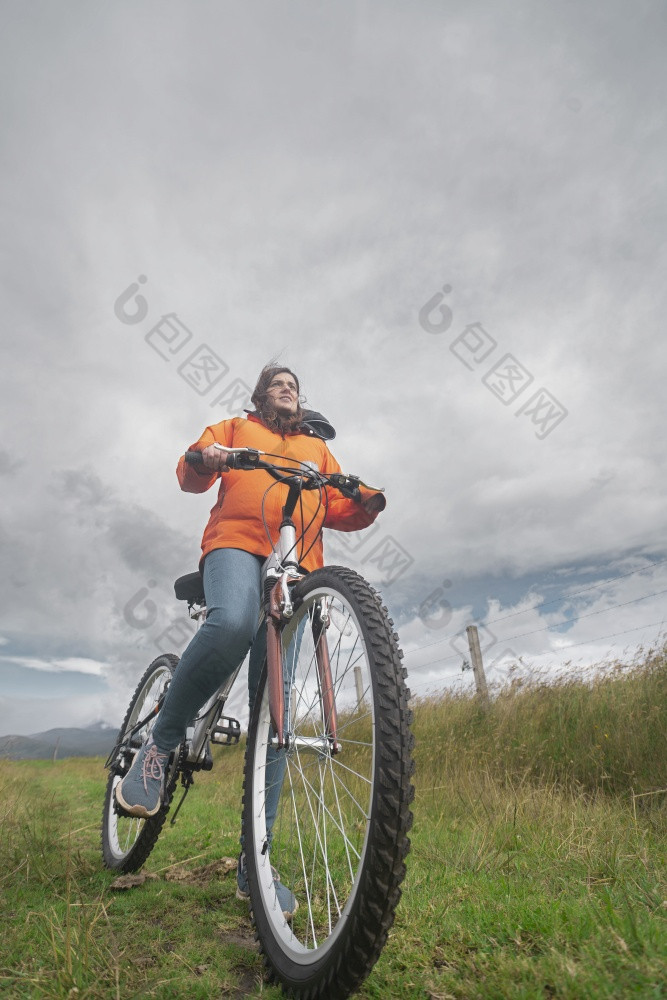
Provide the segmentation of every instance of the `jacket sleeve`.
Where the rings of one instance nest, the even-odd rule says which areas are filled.
[[[324,522],[325,527],[343,531],[353,531],[365,528],[372,524],[380,511],[368,512],[362,507],[361,503],[344,497],[334,488],[326,487],[327,511]],[[341,471],[341,467],[325,445],[326,454],[324,466],[322,471],[328,474]],[[386,505],[384,494],[361,486],[360,491],[363,501],[373,496],[379,496],[383,502],[382,510]]]
[[[209,489],[222,474],[219,472],[215,472],[186,463],[184,454],[179,460],[176,471],[180,486],[183,491],[194,493],[202,493]],[[234,420],[227,420],[217,424],[207,427],[199,439],[187,450],[195,450],[199,451],[216,442],[232,448],[233,444]]]

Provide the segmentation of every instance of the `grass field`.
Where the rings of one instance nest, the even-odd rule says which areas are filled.
[[[667,667],[664,651],[651,654],[631,669],[610,669],[595,681],[515,685],[498,694],[487,713],[470,697],[452,695],[416,703],[417,768],[412,845],[402,901],[385,951],[358,996],[369,998],[664,998],[667,994]],[[174,827],[166,827],[143,872],[145,879],[133,888],[113,888],[115,874],[101,868],[99,826],[106,775],[101,760],[73,759],[55,762],[0,762],[0,996],[11,998],[211,998],[283,995],[266,983],[244,903],[235,899],[235,872],[227,859],[237,855],[242,747],[217,751],[214,771],[199,778]]]

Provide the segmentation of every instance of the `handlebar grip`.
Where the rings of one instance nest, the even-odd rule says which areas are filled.
[[[203,458],[201,452],[197,450],[189,450],[185,452],[185,459],[186,463],[195,466],[199,466],[203,465]],[[226,458],[226,465],[228,469],[241,467],[237,464],[237,459],[241,457],[233,454],[228,454]]]
[[[251,470],[257,468],[260,462],[260,454],[252,449],[247,452],[236,454],[228,452],[226,456],[226,467],[229,469],[238,469]],[[203,465],[203,460],[201,452],[197,450],[189,450],[185,452],[185,462],[192,465]]]

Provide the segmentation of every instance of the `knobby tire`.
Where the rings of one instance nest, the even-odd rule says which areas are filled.
[[[116,751],[110,765],[110,771],[106,787],[101,830],[103,860],[106,867],[125,873],[136,872],[143,866],[155,845],[165,822],[177,777],[173,763],[169,766],[165,786],[165,803],[156,815],[147,820],[120,815],[114,809],[114,789],[129,768],[134,753],[148,737],[155,721],[155,716],[150,717],[145,724],[132,738],[130,747],[129,732],[137,722],[149,715],[166,688],[179,661],[177,655],[163,654],[153,661],[143,675],[132,697],[116,741]],[[179,755],[177,750],[172,761]]]
[[[269,978],[299,1000],[341,1000],[351,994],[370,973],[385,943],[400,898],[412,818],[410,806],[413,797],[409,693],[396,634],[377,593],[356,572],[344,567],[327,567],[311,573],[293,588],[294,614],[282,633],[287,750],[278,750],[272,738],[265,668],[251,716],[244,770],[243,827],[252,919]],[[315,646],[322,633],[327,642],[336,702],[339,753],[326,752],[330,726],[323,716]],[[281,914],[273,884],[275,875],[295,893],[300,905],[290,922]],[[279,804],[270,830],[266,815],[272,789],[279,792]],[[319,623],[324,607],[328,627],[313,629],[313,619]]]

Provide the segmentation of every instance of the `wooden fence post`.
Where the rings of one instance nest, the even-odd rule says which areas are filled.
[[[354,675],[357,700],[357,711],[362,711],[364,704],[364,696],[361,667],[359,665],[355,665],[354,670]]]
[[[480,699],[483,705],[488,706],[489,702],[489,698],[477,628],[474,624],[466,627],[473,671],[475,680],[476,692]]]

